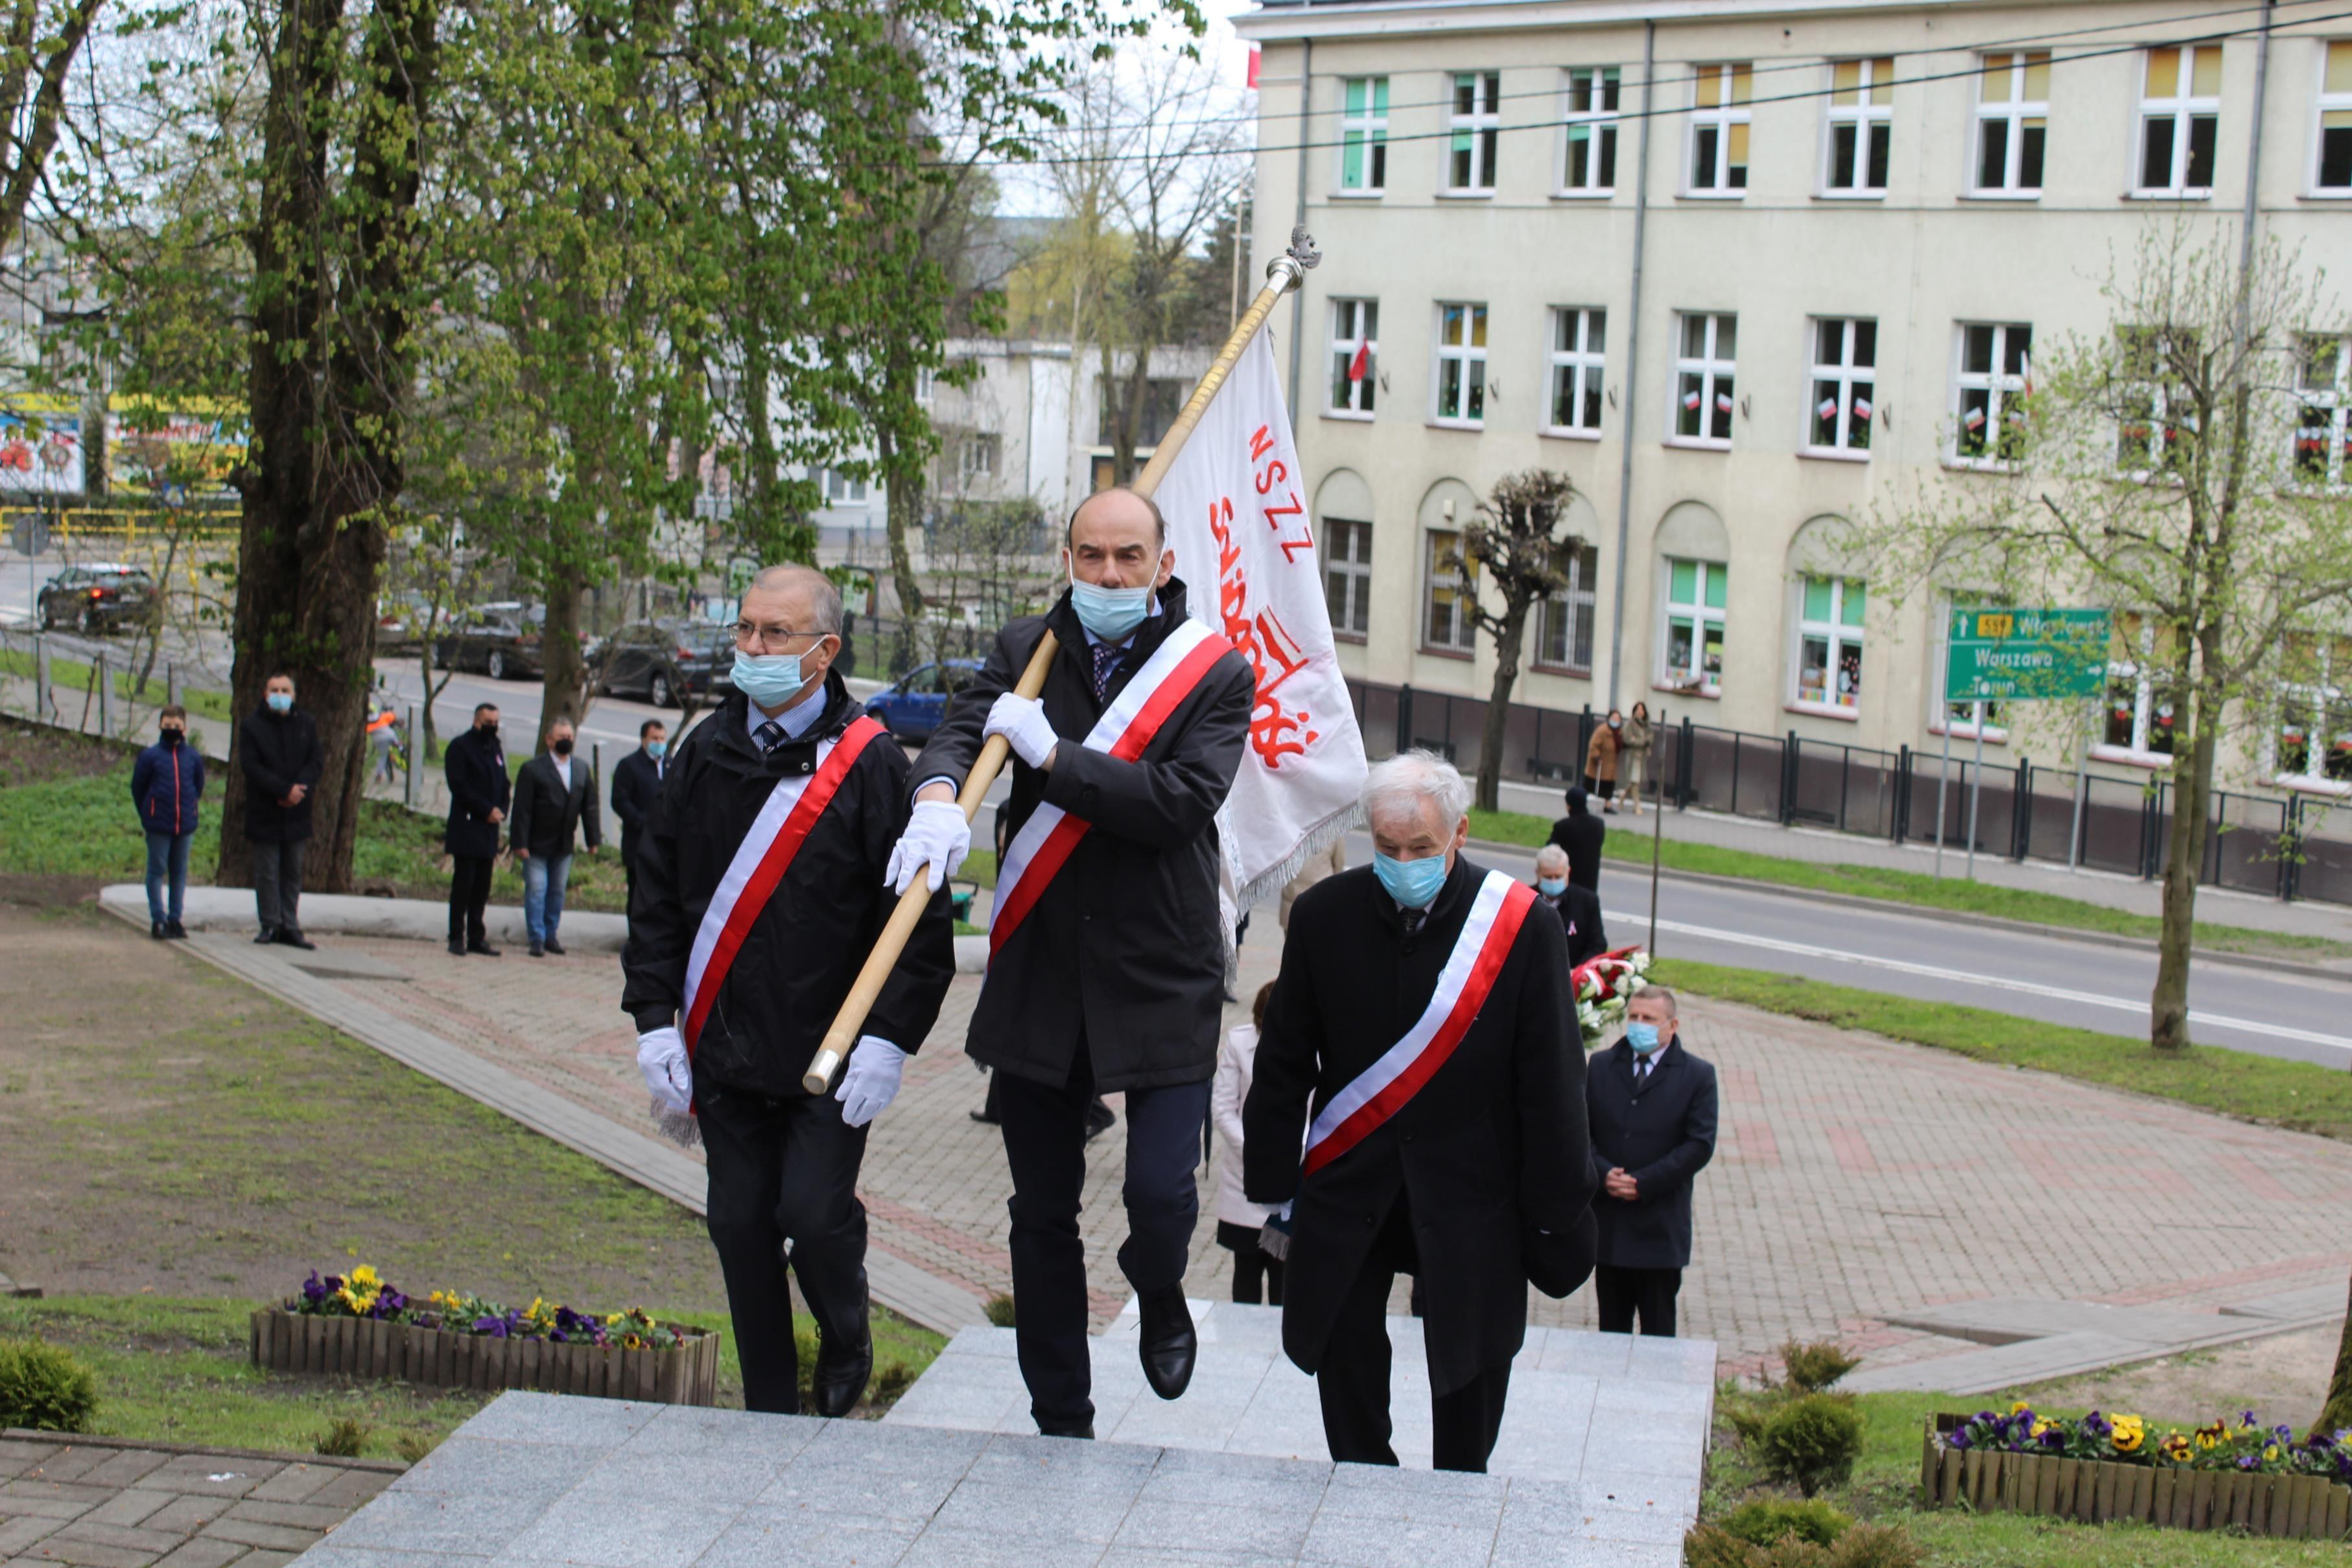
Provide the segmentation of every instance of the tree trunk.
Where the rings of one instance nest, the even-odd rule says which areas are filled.
[[[1499,810],[1499,785],[1509,698],[1519,671],[1524,626],[1531,601],[1517,599],[1507,602],[1496,635],[1496,664],[1482,728],[1481,747],[1475,779],[1475,805],[1484,810]]]
[[[2352,1305],[2347,1305],[2347,1318],[2340,1341],[2326,1403],[2315,1426],[2315,1431],[2330,1435],[2352,1427]]]
[[[569,554],[551,570],[545,586],[546,599],[541,653],[542,664],[542,703],[535,749],[543,749],[548,727],[559,717],[577,724],[583,716],[587,672],[580,638],[580,602],[585,588],[584,572]]]
[[[897,439],[886,434],[880,444],[886,486],[886,521],[891,580],[899,608],[900,632],[893,665],[898,672],[911,668],[918,659],[916,648],[917,631],[925,609],[925,597],[911,564],[908,537],[919,526],[925,497],[923,476],[918,465],[899,463]]]
[[[2206,843],[2218,735],[2224,696],[2201,680],[2194,691],[2189,755],[2170,770],[2174,790],[2163,882],[2158,970],[2151,998],[2150,1040],[2153,1049],[2176,1052],[2190,1046],[2188,994],[2196,894]]]

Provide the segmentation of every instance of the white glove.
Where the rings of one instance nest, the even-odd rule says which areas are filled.
[[[867,1124],[892,1102],[899,1089],[906,1052],[889,1042],[871,1035],[859,1037],[834,1097],[843,1104],[842,1120],[851,1127]]]
[[[983,737],[1006,736],[1014,753],[1032,768],[1043,768],[1061,741],[1037,700],[1005,692],[997,697],[984,724]]]
[[[890,854],[883,880],[903,895],[928,864],[928,887],[936,893],[960,868],[971,849],[970,825],[960,806],[950,800],[916,802],[907,829]]]
[[[649,1091],[656,1103],[670,1112],[683,1113],[689,1108],[692,1093],[691,1071],[685,1042],[677,1029],[669,1026],[639,1035],[637,1061]]]

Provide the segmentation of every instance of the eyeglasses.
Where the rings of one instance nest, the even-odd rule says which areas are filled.
[[[752,643],[782,643],[796,637],[824,637],[833,633],[821,632],[798,631],[779,625],[756,626],[747,622],[739,621],[732,628],[733,639],[739,646],[747,646]]]

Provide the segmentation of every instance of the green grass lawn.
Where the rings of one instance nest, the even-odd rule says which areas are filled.
[[[2179,1054],[2158,1053],[2146,1041],[1954,1004],[1914,999],[1773,973],[1668,958],[1656,963],[1652,978],[1677,989],[1951,1051],[1983,1061],[2049,1072],[2108,1087],[2163,1097],[2219,1113],[2352,1141],[2352,1075],[2318,1065],[2204,1045]]]
[[[90,691],[93,663],[52,654],[50,666],[55,699],[60,710],[70,715],[79,712],[79,697]],[[130,650],[124,649],[122,658],[109,656],[110,680],[116,695],[122,699],[145,701],[159,706],[165,701],[166,681],[163,662],[159,660],[142,695],[135,694],[136,671],[126,666]],[[180,701],[192,714],[225,721],[232,716],[230,694],[219,690],[183,688]],[[37,675],[37,661],[27,650],[0,649],[0,673],[29,679]]]
[[[1669,832],[1657,852],[1664,869],[1876,899],[1921,907],[1985,915],[2035,924],[2154,940],[2161,930],[2158,918],[2053,894],[1887,868],[1821,863],[1676,840]],[[2352,942],[2200,922],[2195,927],[2196,945],[2216,950],[2302,957],[2352,957]],[[1552,821],[1522,812],[1472,810],[1472,838],[1517,847],[1538,847],[1547,841]],[[1602,845],[1605,858],[1646,867],[1654,848],[1648,834],[1612,832]]]

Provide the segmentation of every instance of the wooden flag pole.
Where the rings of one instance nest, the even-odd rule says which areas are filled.
[[[1293,228],[1290,248],[1268,265],[1266,283],[1238,323],[1130,488],[1142,497],[1152,496],[1243,352],[1285,293],[1303,283],[1305,272],[1321,259],[1306,229]],[[804,1075],[803,1087],[811,1095],[826,1092],[932,895],[921,873],[902,895]],[[1000,735],[987,738],[956,800],[968,823],[973,821],[1009,755],[1009,740]],[[1054,632],[1045,631],[1014,688],[1015,695],[1033,699],[1040,694],[1059,645]]]

